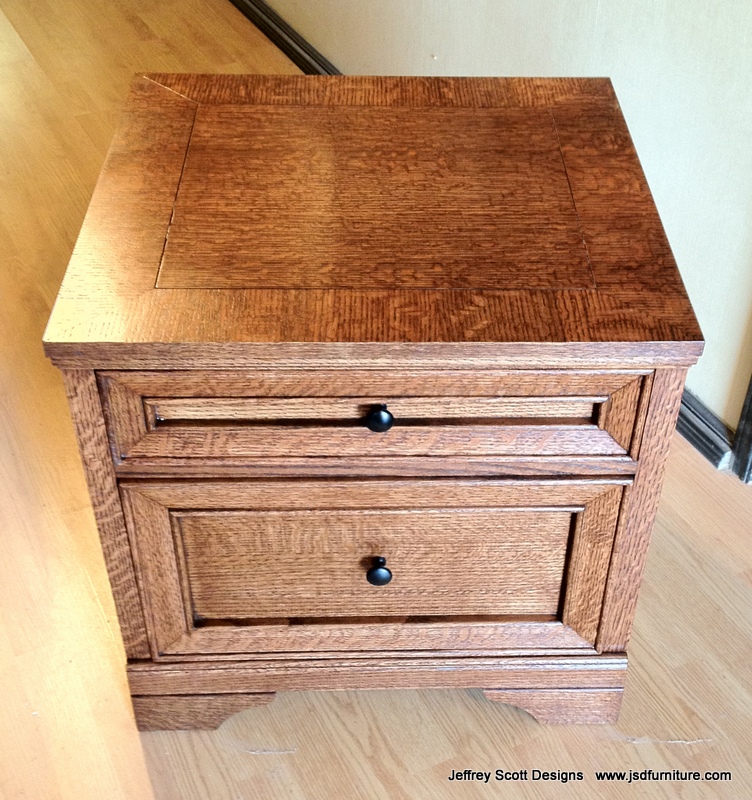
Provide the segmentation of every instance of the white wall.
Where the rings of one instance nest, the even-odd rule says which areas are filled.
[[[275,10],[346,74],[577,76],[610,76],[614,85],[707,342],[705,354],[690,373],[688,387],[731,426],[736,426],[752,368],[752,0],[443,0],[270,0]]]

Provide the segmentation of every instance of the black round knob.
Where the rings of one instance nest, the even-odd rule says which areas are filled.
[[[366,572],[366,577],[369,583],[375,586],[382,586],[388,584],[392,579],[392,572],[386,566],[386,558],[379,556],[373,558],[372,567]]]
[[[370,410],[366,415],[364,419],[365,424],[371,431],[378,432],[386,432],[394,425],[394,417],[387,409],[387,405],[383,404]]]

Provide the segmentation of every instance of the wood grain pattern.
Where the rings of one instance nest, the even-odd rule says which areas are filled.
[[[594,498],[576,519],[575,528],[569,559],[569,567],[566,580],[566,590],[561,619],[587,641],[595,643],[602,607],[602,600],[612,552],[623,491],[621,487],[614,487]]]
[[[80,343],[52,342],[53,330],[45,334],[44,352],[58,367],[101,370],[218,369],[335,369],[367,364],[374,369],[542,369],[604,369],[649,371],[657,366],[693,365],[703,352],[703,341],[660,341],[680,336],[670,318],[670,309],[656,303],[644,312],[641,324],[647,341],[614,341],[564,342],[564,329],[551,319],[551,292],[532,293],[527,298],[514,290],[496,294],[486,289],[482,297],[448,298],[440,291],[417,299],[405,290],[395,293],[372,291],[355,299],[347,297],[348,290],[337,290],[338,316],[327,326],[329,341],[317,344],[307,341],[324,307],[333,307],[335,298],[322,297],[318,290],[308,290],[283,298],[260,297],[254,290],[233,290],[233,321],[240,329],[231,334],[252,341],[196,344],[185,342]],[[569,319],[578,320],[579,331],[590,330],[594,339],[601,325],[614,336],[630,337],[626,322],[639,316],[635,309],[636,298],[612,302],[601,312],[583,307],[583,299],[574,295]],[[219,307],[222,291],[190,300],[206,310],[198,322],[205,334],[223,312]],[[152,300],[122,297],[117,307],[132,317],[163,313]],[[55,307],[68,316],[69,336],[81,337],[79,314],[93,313],[94,309],[74,310],[76,302],[59,296]],[[262,316],[267,327],[297,337],[295,342],[258,342],[259,332],[248,328]],[[514,324],[518,316],[527,319],[546,343],[510,341],[520,331]],[[464,343],[445,343],[451,321],[464,324]],[[492,324],[503,330],[504,344],[487,341],[483,332]],[[412,338],[408,330],[420,327],[429,342],[396,341],[397,337]],[[394,321],[387,331],[368,321],[380,314]],[[361,338],[377,341],[355,341],[350,326],[354,318],[360,326]],[[488,308],[492,323],[479,317],[478,307]],[[172,298],[177,304],[190,302],[188,296]],[[220,327],[214,327],[211,336],[221,337]],[[82,306],[88,302],[82,287]],[[183,290],[169,290],[176,296]]]
[[[624,500],[626,511],[622,516],[614,545],[605,592],[603,613],[598,633],[597,646],[600,651],[625,651],[630,636],[636,605],[662,485],[665,462],[668,456],[671,433],[674,429],[679,410],[686,371],[681,369],[660,369],[655,372],[643,439],[648,443],[642,450],[633,487],[626,490]]]
[[[250,694],[134,696],[132,700],[136,723],[140,731],[171,730],[215,729],[226,719],[234,714],[249,708],[268,704],[275,698],[275,693],[255,693]]]
[[[126,527],[118,497],[117,488],[95,376],[93,372],[64,369],[63,376],[71,415],[74,424],[95,517],[101,537],[101,541],[126,652],[129,658],[143,658],[149,655],[143,615]]]
[[[148,399],[144,401],[147,416],[159,417],[159,421],[221,420],[244,421],[291,419],[330,420],[361,420],[375,405],[386,404],[397,420],[416,419],[484,418],[489,419],[519,418],[591,419],[594,414],[594,406],[605,401],[605,398],[480,398],[456,396],[448,400],[443,397],[403,397],[374,396],[370,397],[328,398],[212,398]]]
[[[218,104],[287,105],[322,105],[446,107],[492,107],[531,108],[585,100],[616,100],[610,80],[585,78],[509,78],[501,80],[494,78],[481,78],[470,81],[448,77],[344,76],[333,77],[281,76],[221,75],[212,76],[184,74],[154,73],[149,76],[153,81],[198,103]]]
[[[558,606],[572,515],[565,511],[513,511],[468,509],[384,511],[212,512],[175,514],[180,540],[184,552],[194,613],[209,619],[264,617],[358,617],[398,615],[555,614]],[[365,574],[376,554],[385,557],[394,577],[387,586],[373,587],[366,580]]]
[[[483,692],[486,698],[492,701],[510,704],[522,709],[543,724],[612,724],[617,722],[624,690],[618,689],[491,689]]]
[[[164,648],[159,660],[180,660],[180,656],[192,659],[197,656],[241,660],[255,653],[257,659],[274,652],[275,658],[290,657],[341,657],[344,651],[351,653],[378,651],[381,657],[413,655],[425,655],[425,650],[436,653],[460,651],[466,655],[496,654],[514,654],[518,655],[595,653],[594,648],[571,628],[553,620],[541,621],[502,618],[458,620],[455,616],[420,622],[405,618],[399,621],[345,620],[326,622],[312,620],[306,625],[301,619],[292,624],[280,619],[279,624],[215,626],[195,628]]]
[[[440,369],[400,369],[384,371],[377,362],[366,361],[358,366],[351,365],[345,369],[315,369],[308,367],[299,369],[209,370],[133,371],[104,371],[99,373],[105,402],[112,387],[116,385],[141,397],[184,398],[210,398],[277,397],[287,399],[299,397],[333,398],[358,396],[407,397],[540,397],[549,398],[591,396],[607,396],[644,374],[638,371],[576,370],[543,370],[531,368],[518,370],[500,370],[481,365],[478,370],[459,370],[445,365]]]
[[[608,431],[611,436],[625,451],[629,451],[634,432],[638,405],[643,388],[643,379],[636,379],[614,392],[599,408],[598,421],[598,426]]]
[[[147,416],[142,399],[135,393],[122,384],[105,376],[98,375],[97,381],[100,394],[104,398],[103,406],[104,416],[108,431],[113,458],[117,463],[139,441],[147,434],[149,426],[147,422]]]
[[[428,656],[417,659],[343,658],[336,660],[272,660],[258,662],[155,664],[150,663],[132,664],[127,668],[129,681],[133,695],[197,694],[294,691],[310,689],[449,688],[623,688],[628,659],[622,653],[598,656],[507,658],[492,657],[474,658],[439,658]]]
[[[174,548],[170,538],[168,546],[154,546],[145,534],[154,530],[170,531],[170,516],[167,508],[137,492],[121,491],[122,502],[131,542],[136,570],[144,597],[145,621],[150,643],[150,655],[154,658],[158,657],[163,646],[177,639],[189,629]]]
[[[348,480],[300,480],[288,483],[273,481],[193,482],[155,482],[123,481],[120,490],[128,495],[138,494],[151,501],[172,509],[228,509],[247,508],[281,510],[406,508],[435,508],[438,499],[442,508],[491,507],[502,506],[544,508],[558,507],[579,511],[603,492],[618,486],[626,486],[631,482],[628,478],[596,479],[503,480],[473,479],[378,480],[352,478]]]
[[[643,386],[636,413],[633,433],[629,453],[631,459],[638,460],[643,439],[644,430],[648,412],[654,377],[654,371],[649,374],[644,376],[642,380]]]
[[[532,289],[595,288],[552,117],[548,109],[434,109],[422,112],[415,108],[222,105],[202,105],[197,112],[156,284],[158,288],[397,289]],[[285,165],[283,170],[270,169],[271,164]]]
[[[619,393],[619,389],[640,380],[633,373],[497,372],[489,374],[449,371],[445,374],[422,372],[387,374],[382,372],[305,370],[298,372],[99,373],[118,468],[127,460],[143,462],[146,473],[163,458],[237,459],[282,456],[378,456],[505,454],[546,456],[559,455],[625,455],[625,449],[611,437],[610,424],[622,426],[618,434],[624,441],[638,401],[637,391]],[[316,420],[340,421],[345,426],[353,426],[376,403],[387,402],[398,423],[388,435],[374,436],[364,429],[315,428]],[[593,423],[595,408],[616,394],[614,411],[600,414],[597,428]],[[304,421],[309,418],[314,427],[274,426],[276,420]],[[268,420],[263,427],[239,428],[236,423]],[[457,429],[436,425],[442,420],[456,420]],[[496,419],[515,428],[508,430],[492,425]],[[370,396],[351,397],[357,390],[369,390]],[[158,425],[158,417],[171,425]]]
[[[621,291],[636,288],[634,279],[639,273],[641,286],[656,297],[663,293],[669,298],[682,291],[681,279],[625,122],[617,103],[558,106],[555,111],[556,125],[564,161],[567,165],[572,195],[577,208],[596,283],[606,297],[613,290]]]
[[[225,458],[208,461],[184,458],[127,460],[116,465],[117,474],[126,479],[143,478],[261,478],[284,477],[349,477],[353,475],[366,475],[370,477],[508,477],[556,478],[577,475],[601,478],[630,476],[636,469],[636,462],[629,457],[609,456],[565,457],[539,456],[440,457],[422,456],[409,457],[393,456],[386,460],[379,456],[346,458],[329,456],[319,459],[292,456],[283,458],[232,459]]]
[[[67,366],[192,368],[258,365],[271,358],[278,364],[330,365],[342,359],[379,357],[385,367],[406,366],[406,358],[466,359],[465,364],[520,367],[565,365],[575,368],[583,359],[614,365],[656,366],[655,356],[676,364],[692,363],[701,350],[700,334],[611,88],[599,81],[554,83],[500,79],[400,79],[393,82],[311,77],[306,81],[272,78],[179,77],[145,76],[135,80],[123,121],[95,193],[45,337],[48,356]],[[286,114],[305,106],[318,115],[324,97],[328,113],[345,113],[348,105],[371,106],[373,113],[397,115],[408,127],[435,114],[457,114],[459,137],[468,136],[490,107],[504,114],[552,114],[563,159],[577,206],[597,288],[531,288],[535,272],[527,267],[540,251],[540,229],[528,238],[527,257],[516,262],[526,288],[468,289],[456,273],[445,288],[328,288],[159,289],[155,283],[182,171],[196,117],[232,107],[233,113]],[[395,159],[395,174],[409,173],[411,155],[403,149]],[[447,180],[462,181],[463,167],[446,158]],[[367,167],[355,159],[345,169],[349,180]],[[231,96],[223,106],[187,98]],[[278,218],[297,211],[293,192]],[[173,83],[192,87],[188,95],[172,90]],[[285,159],[278,162],[280,178],[286,171]],[[323,145],[316,156],[326,163]],[[399,116],[403,106],[413,113]],[[473,235],[473,248],[482,243]]]
[[[191,426],[172,425],[156,428],[125,452],[126,459],[191,457],[200,459],[299,456],[311,457],[342,456],[425,456],[505,455],[536,456],[626,455],[625,450],[605,431],[592,424],[450,425],[402,426],[398,424],[385,433],[375,433],[362,426],[326,427],[288,425],[283,426],[267,425],[255,427],[221,425]]]

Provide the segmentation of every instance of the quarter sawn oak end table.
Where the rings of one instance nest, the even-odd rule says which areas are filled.
[[[122,631],[136,718],[142,729],[213,727],[235,712],[273,698],[275,691],[430,687],[481,688],[489,699],[520,706],[542,722],[605,722],[617,719],[628,662],[625,654],[686,370],[702,353],[701,335],[609,80],[162,75],[137,76],[45,333],[45,351],[63,373]]]

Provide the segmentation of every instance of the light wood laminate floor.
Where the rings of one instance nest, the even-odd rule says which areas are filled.
[[[520,710],[486,702],[478,692],[356,692],[281,694],[273,704],[236,715],[215,732],[137,733],[131,718],[114,612],[59,375],[43,358],[40,338],[133,71],[296,72],[295,68],[225,0],[149,2],[142,0],[0,0],[0,511],[3,552],[0,569],[0,797],[39,800],[137,798],[220,800],[292,798],[631,798],[635,797],[752,798],[752,488],[712,469],[682,438],[675,439],[632,643],[630,671],[621,720],[617,726],[542,727]],[[732,782],[624,784],[595,782],[594,769],[732,770]],[[452,783],[446,779],[452,770],[582,770],[583,782]]]

